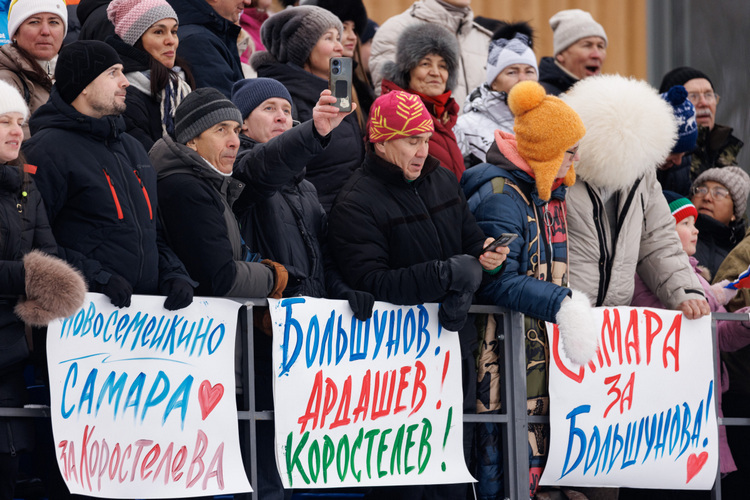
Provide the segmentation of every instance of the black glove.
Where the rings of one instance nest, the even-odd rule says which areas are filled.
[[[482,267],[477,259],[469,255],[456,255],[441,263],[440,277],[443,284],[448,289],[448,293],[442,302],[437,319],[443,327],[452,331],[459,331],[466,322],[468,311],[472,303],[474,293],[480,286],[482,279]]]
[[[163,289],[167,296],[167,297],[164,303],[164,308],[170,311],[174,311],[188,306],[192,303],[194,291],[192,285],[183,279],[179,278],[172,278],[163,283]]]
[[[131,284],[120,275],[112,273],[107,283],[103,285],[98,286],[96,291],[104,294],[110,298],[112,304],[118,308],[129,307],[131,302],[131,298],[133,291]]]
[[[348,302],[356,318],[361,321],[365,321],[371,317],[374,303],[374,296],[368,292],[353,290],[345,292],[345,298]]]
[[[477,258],[466,254],[456,255],[440,263],[440,279],[446,291],[467,292],[472,294],[479,288],[482,278],[482,268]]]

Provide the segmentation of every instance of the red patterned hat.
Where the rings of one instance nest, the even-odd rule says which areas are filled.
[[[380,143],[395,139],[409,137],[427,132],[435,132],[432,118],[419,97],[413,94],[401,91],[392,91],[377,98],[372,105],[368,122],[368,138],[371,143]]]

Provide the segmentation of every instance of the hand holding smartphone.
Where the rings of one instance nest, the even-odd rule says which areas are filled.
[[[497,248],[501,246],[507,246],[514,240],[519,236],[514,233],[503,233],[497,238],[487,246],[483,248],[482,253],[493,251]]]
[[[350,112],[352,109],[352,59],[348,57],[331,57],[329,64],[329,88],[336,101],[332,105],[344,112]]]

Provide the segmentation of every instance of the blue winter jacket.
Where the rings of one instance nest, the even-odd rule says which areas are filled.
[[[562,300],[571,293],[569,289],[550,282],[551,276],[540,276],[540,280],[526,274],[531,266],[530,257],[535,255],[539,244],[540,262],[549,264],[553,254],[556,261],[567,262],[567,241],[554,236],[551,243],[545,230],[540,234],[534,210],[508,182],[515,184],[537,207],[537,213],[548,220],[553,235],[565,235],[557,229],[565,229],[564,213],[560,213],[560,209],[549,211],[549,204],[563,208],[561,203],[548,203],[539,199],[534,180],[530,175],[520,170],[508,160],[501,156],[504,162],[499,166],[486,163],[477,165],[465,171],[461,182],[470,208],[481,228],[487,236],[495,238],[504,233],[515,233],[520,236],[509,245],[510,252],[506,260],[504,274],[481,289],[478,296],[484,302],[502,306],[547,321],[554,322]],[[564,200],[566,186],[562,185],[552,192],[551,200]]]

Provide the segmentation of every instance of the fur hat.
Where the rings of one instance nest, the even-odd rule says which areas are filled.
[[[44,13],[50,13],[59,16],[63,22],[64,32],[63,36],[67,35],[68,21],[67,8],[64,0],[12,0],[9,5],[8,10],[8,19],[7,32],[10,37],[14,38],[17,30],[25,20],[34,15]]]
[[[671,105],[677,125],[678,140],[672,149],[672,153],[684,153],[689,152],[695,149],[698,132],[697,124],[695,118],[695,110],[693,104],[687,99],[688,93],[682,85],[677,85],[672,87],[666,92],[662,93],[661,97]]]
[[[545,90],[539,83],[532,81],[522,81],[513,87],[508,96],[508,106],[515,116],[514,130],[519,154],[533,170],[539,197],[544,200],[550,200],[551,188],[564,158],[565,152],[585,135],[586,130],[581,119],[570,107],[557,97],[547,95]],[[575,173],[572,166],[563,180],[568,187],[575,182]]]
[[[555,56],[569,47],[580,39],[595,36],[600,37],[608,44],[607,36],[602,26],[594,20],[590,13],[579,9],[571,9],[558,12],[549,19],[550,26],[553,31],[553,43]]]
[[[677,128],[671,106],[646,82],[617,75],[600,75],[586,78],[578,82],[561,97],[581,118],[587,131],[580,144],[579,152],[581,157],[577,167],[577,174],[579,178],[595,186],[615,190],[629,188],[639,177],[663,164],[676,140]]]
[[[670,211],[677,224],[689,216],[693,216],[697,220],[698,213],[696,208],[689,199],[677,193],[670,191],[663,191],[664,196],[668,203]]]
[[[85,281],[80,273],[64,261],[56,257],[50,256],[38,250],[33,250],[23,257],[23,261],[25,272],[26,299],[19,301],[15,308],[16,315],[28,325],[36,327],[43,327],[48,325],[53,319],[70,316],[78,310],[83,304],[87,289]]]
[[[416,67],[423,58],[431,54],[437,54],[445,60],[448,71],[448,78],[446,84],[446,90],[452,90],[456,87],[459,62],[459,49],[456,36],[443,27],[435,24],[422,22],[408,25],[402,32],[398,39],[395,58],[395,62],[389,62],[384,65],[384,77],[404,89],[409,88],[411,70]]]
[[[241,80],[235,83],[232,88],[231,100],[240,111],[244,120],[261,104],[268,99],[275,97],[285,99],[292,105],[292,99],[290,94],[284,85],[275,79],[259,77],[255,78]]]
[[[336,29],[340,36],[343,30],[341,21],[329,11],[317,6],[308,5],[288,8],[269,17],[261,26],[261,39],[263,44],[276,60],[283,63],[290,62],[302,68],[308,60],[312,50],[322,35],[331,28]]]
[[[325,9],[331,12],[338,17],[340,21],[344,22],[349,21],[353,21],[355,25],[355,30],[359,37],[361,38],[367,26],[368,17],[366,9],[361,0],[302,0],[299,5],[314,5]]]
[[[188,94],[182,101],[175,111],[175,137],[177,142],[185,144],[216,124],[229,120],[242,124],[243,120],[240,112],[234,104],[219,91],[213,88],[199,88]]]
[[[372,143],[380,143],[390,140],[413,136],[427,132],[434,132],[434,126],[432,118],[421,100],[417,95],[401,91],[392,91],[377,98],[372,105],[368,122],[368,140]]]
[[[129,45],[134,46],[144,33],[155,23],[163,19],[178,19],[177,15],[172,7],[164,0],[113,0],[107,8],[107,16],[114,26],[116,34]]]
[[[115,49],[106,43],[96,40],[80,40],[63,47],[59,54],[55,69],[55,86],[63,100],[68,104],[72,103],[89,84],[105,71],[116,64],[123,64]]]
[[[28,117],[29,111],[26,103],[16,88],[4,81],[0,80],[0,115],[1,115],[11,112],[17,112],[22,114],[25,122]]]
[[[714,88],[713,84],[708,76],[699,70],[685,66],[676,68],[664,75],[659,90],[660,94],[666,92],[675,85],[683,85],[689,80],[702,78],[708,80],[711,85],[712,89]]]
[[[692,184],[691,190],[701,185],[706,181],[712,181],[720,184],[727,188],[733,201],[734,210],[734,214],[737,219],[741,218],[746,211],[748,195],[750,194],[750,176],[742,169],[738,166],[734,166],[718,167],[710,168],[699,175]]]
[[[525,64],[533,67],[538,72],[536,57],[532,49],[533,45],[533,29],[526,23],[516,23],[512,24],[504,23],[495,32],[489,46],[486,83],[490,87],[495,79],[506,67],[516,64]]]

